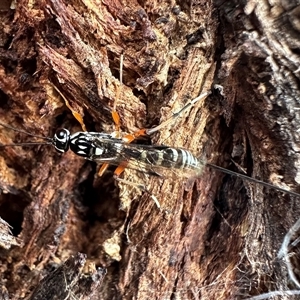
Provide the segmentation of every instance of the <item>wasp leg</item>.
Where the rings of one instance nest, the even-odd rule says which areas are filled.
[[[83,131],[87,131],[86,127],[84,123],[83,118],[80,114],[81,113],[79,113],[72,109],[72,107],[68,104],[70,103],[66,102],[66,106],[70,109],[73,115],[80,124],[82,128]]]
[[[123,83],[122,82],[123,64],[123,53],[120,57],[120,79],[119,77],[120,84],[118,88],[117,89],[116,96],[113,107],[112,113],[112,117],[115,124],[115,132],[120,132],[120,117],[116,110],[117,104],[122,95],[122,87]]]
[[[202,93],[202,94],[191,101],[181,109],[159,125],[153,128],[147,129],[148,128],[141,129],[132,134],[125,135],[125,136],[121,138],[127,143],[130,143],[137,138],[141,136],[148,135],[150,135],[158,131],[167,126],[167,125],[171,123],[190,107],[191,107],[200,100],[204,99],[212,92],[208,92]]]
[[[118,111],[113,110],[112,113],[112,118],[115,124],[115,132],[119,133],[120,131],[120,117],[118,113],[116,112]]]
[[[148,135],[150,135],[157,131],[158,131],[165,127],[169,124],[171,123],[177,118],[184,112],[189,108],[195,105],[198,101],[206,98],[211,93],[209,90],[208,92],[202,93],[202,94],[191,101],[181,109],[159,125],[153,128],[149,129],[145,129],[145,133]]]
[[[80,124],[83,130],[83,131],[87,131],[86,128],[85,124],[84,123],[82,115],[78,112],[72,108],[69,102],[56,86],[54,85],[55,90],[56,90],[63,99],[64,100],[66,105],[70,111],[71,111],[73,115]]]
[[[103,164],[102,164],[98,172],[98,176],[101,177],[107,169],[109,165],[110,164],[105,163]]]
[[[141,136],[147,135],[146,131],[148,130],[146,129],[141,129],[137,131],[132,134],[128,134],[122,137],[122,140],[127,143],[131,143],[133,141],[137,138]]]

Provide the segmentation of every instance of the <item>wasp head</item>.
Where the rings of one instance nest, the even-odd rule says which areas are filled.
[[[60,152],[64,152],[68,151],[70,142],[70,131],[64,128],[63,129],[59,129],[55,134],[53,138],[53,144],[56,150]]]

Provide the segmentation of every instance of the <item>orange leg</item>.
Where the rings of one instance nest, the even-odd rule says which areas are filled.
[[[115,178],[120,176],[123,172],[127,166],[129,164],[127,163],[123,163],[123,164],[118,166],[114,172],[114,176]]]
[[[176,118],[190,107],[200,100],[205,99],[210,93],[211,92],[207,92],[203,93],[194,99],[182,108],[182,109],[175,113],[170,117],[166,120],[157,126],[153,128],[148,129],[144,128],[145,129],[140,129],[132,134],[125,135],[122,139],[127,143],[130,143],[140,136],[149,135],[150,135],[160,130],[169,124],[173,122]]]
[[[114,131],[119,132],[120,130],[120,117],[118,113],[116,112],[118,111],[113,110],[112,113],[112,117],[115,124],[115,128],[116,130]]]
[[[125,169],[127,165],[127,163],[123,163],[123,164],[118,166],[114,172],[114,176],[117,177],[119,177]],[[101,167],[99,171],[98,172],[98,176],[101,177],[107,169],[109,165],[108,163],[104,163]]]
[[[133,141],[137,138],[141,136],[147,135],[146,131],[148,130],[146,129],[141,129],[137,131],[132,134],[128,134],[123,137],[122,136],[123,141],[127,143],[131,143]]]
[[[98,176],[101,177],[107,169],[109,165],[108,163],[104,163],[104,165],[103,163],[99,171],[98,172]]]
[[[112,117],[115,124],[116,132],[119,132],[120,130],[120,117],[116,110],[118,100],[121,98],[122,94],[122,80],[123,62],[123,53],[120,57],[120,80],[119,78],[120,83],[119,87],[117,89],[116,94],[116,98],[113,106]]]
[[[86,127],[84,123],[83,118],[79,113],[75,111],[69,106],[68,105],[66,101],[67,108],[68,107],[70,109],[73,115],[80,124],[83,130],[83,131],[87,131]]]
[[[54,86],[55,90],[58,92],[65,102],[66,105],[72,113],[73,115],[80,124],[83,130],[83,131],[87,131],[86,128],[85,124],[84,124],[82,115],[71,107],[70,103],[68,101],[56,86]]]

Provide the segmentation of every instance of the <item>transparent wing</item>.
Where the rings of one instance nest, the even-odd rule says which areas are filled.
[[[165,146],[130,144],[126,143],[121,140],[115,141],[110,140],[108,147],[116,148],[111,152],[118,153],[111,158],[105,161],[107,163],[118,166],[120,165],[132,169],[155,176],[172,177],[192,177],[201,175],[204,163],[200,161],[188,151],[183,149],[178,148],[178,149]],[[103,162],[102,158],[94,160],[96,161]],[[97,144],[96,139],[94,144]]]

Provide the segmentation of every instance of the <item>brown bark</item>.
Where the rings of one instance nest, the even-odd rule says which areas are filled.
[[[40,281],[37,287],[34,291],[30,299],[35,300],[54,299],[82,299],[86,298],[88,299],[92,298],[95,293],[97,293],[97,287],[101,282],[106,272],[106,271],[100,268],[95,272],[89,276],[81,275],[81,270],[84,266],[86,262],[86,255],[78,254],[75,257],[71,256],[67,261]]]
[[[57,128],[66,127],[75,132],[82,129],[70,111],[80,113],[89,131],[114,131],[111,113],[116,97],[121,89],[117,105],[123,132],[133,132],[139,128],[156,126],[192,99],[218,84],[224,88],[198,103],[180,118],[150,138],[152,143],[183,147],[211,162],[236,171],[244,170],[251,176],[297,191],[298,176],[299,40],[298,7],[294,4],[251,1],[245,6],[238,2],[222,2],[192,1],[178,4],[173,1],[148,2],[122,1],[81,1],[46,0],[34,2],[19,1],[13,9],[1,6],[0,57],[0,110],[1,122],[38,135],[52,136]],[[111,170],[98,179],[96,165],[70,153],[59,155],[50,145],[1,148],[0,186],[3,192],[0,196],[0,230],[2,299],[191,299],[240,299],[270,291],[294,288],[283,260],[277,256],[283,237],[299,217],[299,199],[252,183],[245,182],[206,168],[200,178],[194,178],[185,183],[176,173],[164,180],[129,170],[124,171],[124,179],[145,185],[162,206],[159,210],[150,195],[128,185],[114,183]],[[1,127],[0,142],[4,144],[37,140]],[[298,250],[296,244],[288,249],[294,253],[292,264],[297,274]],[[122,87],[119,80],[120,54],[124,55]],[[77,252],[86,253],[90,268],[82,269],[85,257]],[[66,267],[72,276],[66,278]],[[49,289],[60,282],[60,288]]]

